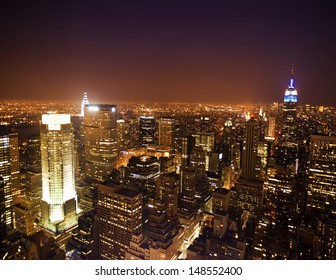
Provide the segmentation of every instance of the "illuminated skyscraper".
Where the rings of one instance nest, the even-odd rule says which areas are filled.
[[[330,208],[332,213],[336,215],[336,142],[336,136],[311,135],[310,152],[310,160],[309,175],[307,193],[307,212],[323,213],[326,206]]]
[[[4,181],[2,177],[0,177],[0,258],[4,257],[3,256],[3,252],[2,249],[3,249],[5,244],[4,244],[6,240],[6,235],[7,231],[6,228],[6,218],[5,199],[5,188]]]
[[[142,232],[142,194],[133,190],[127,189],[121,183],[108,181],[98,185],[98,219],[99,245],[99,255],[100,259],[117,260],[125,259],[125,254],[130,245],[133,234]]]
[[[139,127],[140,138],[139,141],[140,145],[147,145],[154,144],[155,128],[155,118],[150,116],[140,116],[140,120]]]
[[[116,105],[91,104],[86,106],[85,105],[84,122],[84,140],[85,162],[85,174],[88,178],[101,181],[104,181],[106,177],[110,174],[113,169],[117,167],[118,151],[117,124],[117,109]]]
[[[266,139],[269,140],[274,140],[275,138],[275,133],[276,121],[275,117],[271,116],[272,117],[269,117],[268,121],[268,125]]]
[[[174,135],[173,135],[175,120],[172,118],[167,117],[163,117],[159,119],[159,125],[158,129],[159,135],[159,146],[161,146],[166,149],[171,149],[173,146],[173,139]]]
[[[296,136],[297,116],[297,106],[298,98],[297,91],[294,86],[294,69],[292,65],[290,83],[288,87],[285,92],[283,110],[283,120],[282,135],[282,139],[283,145],[288,147],[295,148],[298,146],[298,140]]]
[[[118,151],[125,150],[126,131],[126,127],[125,120],[123,119],[118,119],[117,122],[117,126],[118,144]]]
[[[70,120],[70,115],[66,114],[44,114],[42,116],[41,133],[41,154],[42,176],[42,195],[41,206],[42,226],[55,233],[58,233],[76,224],[76,199],[74,174],[75,174],[73,129]]]
[[[13,211],[12,207],[14,202],[14,198],[18,199],[20,195],[19,161],[18,135],[13,129],[6,126],[0,126],[0,176],[3,178],[4,182],[5,206],[6,210],[6,221],[7,227],[12,227],[13,223]]]
[[[256,172],[257,155],[258,143],[258,129],[256,120],[252,118],[246,122],[246,136],[243,154],[242,172],[242,176],[246,179],[255,179],[257,175]]]
[[[81,106],[81,115],[79,116],[84,117],[84,110],[86,105],[89,105],[88,96],[87,98],[87,93],[85,90],[84,95]]]
[[[161,174],[158,180],[157,179],[156,199],[161,202],[163,208],[167,213],[168,217],[172,217],[176,216],[177,211],[178,197],[178,187],[174,173],[167,173],[165,174]]]

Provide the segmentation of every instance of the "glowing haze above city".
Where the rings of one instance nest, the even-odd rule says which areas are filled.
[[[1,58],[0,89],[0,100],[45,100],[68,101],[80,100],[85,89],[89,92],[91,100],[95,102],[185,102],[224,103],[262,103],[281,102],[289,80],[290,68],[294,63],[296,86],[301,104],[325,105],[336,106],[334,96],[336,85],[333,81],[335,60],[334,52],[336,45],[333,28],[335,20],[328,4],[319,2],[291,1],[174,1],[4,1],[0,4],[1,36],[0,54]]]

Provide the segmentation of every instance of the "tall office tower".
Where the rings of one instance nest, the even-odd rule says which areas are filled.
[[[177,121],[174,123],[173,132],[173,153],[181,155],[182,151],[182,129],[181,125],[179,121]]]
[[[205,170],[208,171],[209,171],[211,151],[212,153],[214,149],[215,137],[215,133],[213,132],[197,132],[192,134],[195,139],[195,146],[198,147],[202,147],[205,152]]]
[[[297,91],[294,86],[294,70],[292,65],[290,83],[288,87],[285,92],[283,110],[283,118],[282,137],[282,141],[284,146],[292,148],[297,148],[298,144],[296,129],[297,123],[296,125],[297,119],[297,106],[298,98]]]
[[[140,116],[139,129],[140,138],[139,139],[139,144],[142,145],[149,145],[154,144],[155,130],[155,118],[151,116]]]
[[[192,150],[190,157],[190,166],[191,166],[195,169],[197,177],[202,177],[205,175],[206,167],[206,153],[201,146],[195,146]]]
[[[142,232],[142,194],[133,190],[128,189],[122,184],[110,181],[107,181],[102,184],[98,184],[98,228],[99,236],[98,241],[99,255],[100,259],[115,260],[120,260],[125,259],[125,251],[129,248],[133,233],[134,234],[138,234]]]
[[[307,192],[307,201],[306,210],[310,213],[323,213],[326,206],[330,207],[333,214],[336,214],[336,140],[336,136],[332,136],[312,135],[310,145],[310,159],[309,174]]]
[[[41,154],[42,176],[41,220],[42,226],[51,231],[57,234],[64,230],[69,228],[76,224],[76,209],[75,176],[74,148],[73,131],[70,119],[70,115],[66,114],[42,114],[41,133]]]
[[[156,199],[160,201],[162,205],[163,210],[167,212],[167,216],[169,217],[173,217],[177,215],[178,195],[179,191],[176,178],[175,177],[175,173],[167,173],[165,174],[161,174],[157,181]]]
[[[11,183],[13,198],[13,204],[19,203],[20,200],[23,195],[24,197],[23,190],[21,190],[20,177],[20,171],[19,152],[19,148],[18,133],[12,129],[10,135],[9,133],[10,155],[11,177]]]
[[[32,169],[36,170],[37,169],[41,170],[41,154],[40,141],[40,137],[39,133],[37,133],[35,134],[30,136],[28,140],[27,147],[27,169],[32,170]]]
[[[5,246],[7,232],[6,225],[6,217],[5,198],[5,187],[4,180],[0,175],[0,259],[2,259],[4,253],[3,250]]]
[[[84,120],[82,116],[73,115],[75,116],[71,116],[71,121],[73,128],[74,137],[75,157],[75,176],[76,180],[80,180],[83,178],[84,170],[84,132],[83,134],[84,126]]]
[[[266,179],[267,175],[267,165],[269,157],[270,145],[269,146],[270,143],[266,141],[259,141],[257,145],[257,156],[256,171],[256,175],[259,175],[259,178],[262,180]]]
[[[1,125],[0,128],[0,175],[4,181],[5,202],[6,214],[6,223],[7,227],[13,227],[13,213],[12,209],[14,202],[14,197],[16,203],[20,195],[20,188],[19,165],[18,134],[10,127]]]
[[[331,211],[326,211],[326,213],[322,215],[322,217],[318,219],[318,223],[315,237],[316,243],[314,247],[314,256],[318,259],[325,259],[336,260],[336,215],[330,212]]]
[[[85,90],[83,98],[81,105],[81,112],[80,116],[83,117],[84,117],[85,106],[88,105],[89,105],[88,96],[87,98],[87,93]]]
[[[126,150],[125,142],[126,138],[125,139],[126,131],[126,127],[125,120],[123,119],[118,119],[117,122],[117,126],[118,144],[118,149],[119,151]]]
[[[222,145],[221,150],[222,156],[221,160],[225,163],[227,164],[231,164],[231,161],[233,161],[233,146],[234,142],[233,127],[232,120],[230,119],[228,119],[225,123],[224,125],[222,137]]]
[[[270,175],[265,183],[264,196],[265,194],[265,210],[271,214],[272,222],[273,226],[277,226],[286,227],[288,226],[288,231],[294,234],[295,229],[298,224],[297,220],[299,215],[303,212],[304,190],[300,189],[300,185],[292,178],[287,178],[280,174],[274,176]]]
[[[206,177],[206,154],[202,147],[201,146],[198,146],[194,147],[190,156],[190,166],[194,168],[196,173],[196,203],[197,207],[205,210],[210,200],[209,183],[207,178]]]
[[[189,166],[182,166],[181,172],[180,175],[180,194],[181,206],[180,208],[190,212],[193,212],[195,208],[196,204],[196,173],[195,169]]]
[[[189,165],[190,163],[190,158],[191,152],[195,145],[195,139],[193,136],[189,135],[182,137],[182,165]]]
[[[117,167],[118,151],[117,124],[117,109],[116,105],[94,104],[85,106],[84,115],[84,137],[85,171],[86,176],[91,179],[100,181],[104,181],[113,169]]]
[[[256,166],[257,161],[258,137],[259,139],[258,130],[258,125],[256,121],[252,118],[246,122],[246,135],[244,148],[243,153],[242,174],[243,178],[248,179],[254,179],[257,177]]]
[[[275,117],[271,116],[268,119],[268,123],[266,139],[269,140],[273,140],[275,139],[275,135],[276,121]]]
[[[124,116],[125,120],[125,148],[128,149],[133,148],[139,145],[139,128],[140,130],[139,122],[139,118],[131,113],[133,112],[127,111]]]
[[[174,135],[174,131],[175,119],[168,117],[160,117],[158,121],[158,134],[159,146],[161,146],[165,149],[172,149],[173,147],[174,141],[173,143]]]

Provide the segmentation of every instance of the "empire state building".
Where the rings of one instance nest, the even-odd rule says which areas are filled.
[[[298,144],[296,133],[297,121],[297,106],[298,96],[297,91],[294,86],[294,69],[292,64],[290,81],[289,85],[285,92],[283,110],[283,119],[282,134],[282,138],[283,146],[293,148],[297,148]]]

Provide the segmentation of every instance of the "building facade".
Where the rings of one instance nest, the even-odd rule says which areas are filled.
[[[70,120],[70,115],[66,114],[46,114],[42,115],[41,134],[41,153],[42,175],[42,195],[41,206],[42,226],[56,234],[76,224],[76,204],[75,181],[74,143],[72,126]]]
[[[100,181],[104,181],[113,169],[117,167],[118,153],[117,122],[117,109],[116,105],[96,104],[92,104],[85,106],[84,115],[84,147],[85,169],[85,176],[91,179]]]

